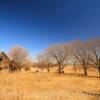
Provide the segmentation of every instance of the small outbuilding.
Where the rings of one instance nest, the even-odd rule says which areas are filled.
[[[9,68],[9,64],[10,60],[7,55],[3,52],[0,52],[0,69],[2,70],[3,69],[8,70]]]

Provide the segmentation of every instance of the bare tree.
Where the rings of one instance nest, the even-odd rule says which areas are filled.
[[[37,57],[37,67],[42,69],[41,70],[42,72],[45,68],[45,64],[46,66],[45,61],[45,60],[42,54],[39,54]]]
[[[66,61],[68,60],[69,54],[69,49],[68,45],[56,45],[49,47],[46,51],[48,52],[46,53],[50,56],[48,57],[52,57],[53,63],[57,62],[56,63],[58,67],[58,72],[59,74],[64,73],[64,68],[67,62]]]
[[[76,41],[72,44],[73,51],[72,52],[78,63],[79,64],[81,65],[84,71],[84,75],[87,76],[87,70],[89,67],[91,55],[90,48],[89,50],[88,46],[86,42]]]
[[[76,74],[77,70],[77,62],[75,58],[74,57],[70,60],[72,60],[73,68],[73,69]],[[74,59],[73,60],[73,58],[74,58]]]
[[[38,64],[39,62],[40,67],[45,68],[46,68],[49,73],[50,71],[51,66],[52,68],[52,59],[50,55],[48,54],[50,53],[48,53],[45,51],[43,52],[37,56]]]
[[[98,69],[99,75],[100,77],[100,38],[96,39],[88,41],[90,50],[91,50],[91,56],[92,54],[91,61],[91,66],[92,66]]]
[[[9,55],[11,59],[17,63],[17,69],[21,70],[22,66],[21,66],[23,61],[26,60],[27,56],[28,58],[28,50],[25,48],[21,46],[16,46],[12,48],[11,48],[9,52]]]
[[[31,60],[29,59],[24,60],[22,63],[23,68],[24,66],[25,71],[27,71],[31,69],[33,64]]]

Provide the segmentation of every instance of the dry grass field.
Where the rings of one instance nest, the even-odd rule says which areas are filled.
[[[28,71],[26,72],[19,72],[11,73],[1,72],[0,75],[0,100],[100,100],[100,79],[95,77],[86,77],[79,75],[77,75],[71,72],[72,71],[67,72],[63,75],[60,75],[60,76],[56,73],[53,72],[49,73],[45,72],[39,72],[35,73],[35,72]]]

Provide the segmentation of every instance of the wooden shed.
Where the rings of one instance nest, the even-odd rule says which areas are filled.
[[[3,69],[9,69],[9,64],[10,60],[7,55],[3,52],[0,52],[0,68]]]

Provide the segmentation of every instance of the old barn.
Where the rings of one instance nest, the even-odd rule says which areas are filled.
[[[8,57],[4,52],[0,52],[0,69],[2,70],[3,69],[8,70],[9,68],[9,63],[10,59]]]

